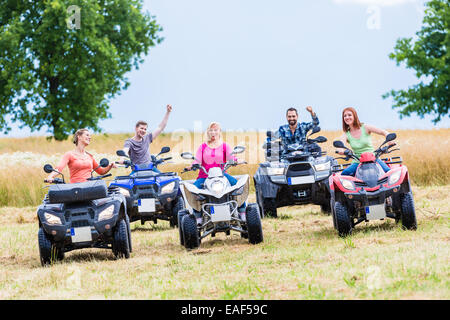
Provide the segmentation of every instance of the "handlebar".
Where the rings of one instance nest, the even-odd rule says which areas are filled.
[[[234,166],[236,166],[242,164],[247,164],[247,162],[245,161],[241,162],[237,162],[232,160],[225,163],[220,164],[225,166],[221,169],[224,171],[226,171],[229,167]],[[195,171],[201,169],[207,174],[207,173],[204,167],[197,163],[195,165],[194,163],[190,169],[184,168],[183,171],[179,172],[182,174],[191,171]]]
[[[65,183],[63,179],[59,178],[54,178],[52,182],[51,182],[46,179],[44,179],[44,183],[60,184],[64,184]]]
[[[401,150],[398,148],[390,150],[389,149],[397,145],[398,144],[394,143],[393,144],[378,148],[378,149],[374,151],[376,158],[378,158],[381,156],[379,155],[390,153],[394,151]],[[345,149],[344,154],[347,157],[339,157],[334,159],[342,159],[346,161],[347,161],[351,158],[353,158],[359,161],[359,159],[355,156],[351,150],[347,149]],[[336,154],[340,154],[338,150],[334,150]]]
[[[109,174],[104,175],[95,177],[88,178],[87,180],[90,181],[99,180],[113,175],[109,173]]]

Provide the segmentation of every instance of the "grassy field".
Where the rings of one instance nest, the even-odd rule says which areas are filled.
[[[0,138],[0,206],[22,207],[38,205],[46,192],[43,180],[47,176],[41,169],[46,162],[56,166],[64,153],[74,148],[74,144],[69,141],[60,142],[52,141],[47,141],[45,137],[30,137],[26,138]],[[401,150],[391,154],[393,156],[401,156],[408,167],[413,185],[424,186],[438,185],[443,186],[450,184],[450,129],[441,129],[437,130],[397,130],[397,143]],[[264,161],[264,153],[261,147],[265,140],[265,131],[257,132],[224,132],[224,140],[232,146],[240,144],[246,146],[246,151],[238,157],[245,160],[249,163],[229,170],[230,174],[254,173],[257,169],[259,163]],[[171,146],[170,154],[173,158],[172,162],[159,168],[164,171],[175,171],[179,172],[189,163],[179,157],[180,153],[184,151],[195,151],[202,141],[202,135],[189,132],[175,132],[159,136],[151,146],[152,153],[156,153],[164,146]],[[114,151],[121,148],[125,139],[133,134],[112,134],[110,135],[94,135],[89,150],[98,161],[103,157],[107,157],[111,161],[119,160]],[[334,156],[334,149],[331,143],[342,133],[338,131],[325,131],[318,133],[328,138],[327,142],[321,145],[323,150]],[[114,169],[113,175],[127,174],[130,170],[120,169]],[[195,179],[197,173],[192,172],[181,176],[185,179]],[[376,147],[382,142],[382,137],[374,136],[373,140]],[[63,171],[68,179],[68,169]]]
[[[279,219],[263,219],[264,242],[254,246],[233,232],[229,237],[219,233],[215,238],[207,237],[198,250],[188,251],[179,245],[178,230],[170,228],[168,222],[160,221],[157,225],[148,222],[142,227],[139,222],[132,223],[133,252],[129,260],[115,260],[110,250],[86,249],[67,253],[65,260],[50,267],[41,268],[38,251],[36,208],[46,192],[43,181],[46,175],[41,168],[46,163],[57,164],[62,154],[75,146],[68,141],[63,142],[47,141],[44,136],[19,139],[0,138],[0,270],[0,299],[450,299],[450,293],[450,227],[450,203],[447,198],[450,191],[450,129],[421,131],[413,130],[397,131],[397,143],[402,150],[393,155],[401,155],[410,172],[418,219],[418,231],[405,231],[392,220],[382,221],[358,225],[351,237],[339,238],[333,228],[331,217],[323,214],[318,206],[300,206],[279,208]],[[265,132],[228,132],[224,134],[226,143],[246,145],[247,151],[240,157],[250,164],[230,169],[230,174],[255,173],[259,162],[264,161],[261,146],[265,139]],[[172,148],[173,162],[160,168],[164,171],[179,171],[188,164],[178,157],[181,151],[195,151],[203,137],[188,132],[161,135],[151,146],[153,154],[166,145]],[[114,153],[131,134],[95,135],[89,149],[97,160],[105,156],[112,161],[118,160]],[[329,140],[321,147],[333,156],[332,141],[342,133],[336,131],[320,132]],[[127,174],[127,169],[115,169],[114,174]],[[196,172],[181,176],[185,179],[195,178]],[[255,201],[254,188],[251,184],[250,201]],[[381,143],[381,138],[376,138],[373,145]]]
[[[178,230],[170,228],[167,222],[147,223],[142,227],[138,222],[132,223],[133,252],[129,260],[114,260],[111,250],[87,249],[69,252],[64,260],[46,268],[40,266],[37,238],[37,224],[34,207],[17,208],[3,207],[0,211],[0,299],[450,299],[449,235],[450,204],[447,198],[450,191],[450,186],[432,187],[415,187],[413,189],[418,217],[418,231],[405,231],[392,220],[358,225],[351,237],[339,238],[333,228],[331,218],[321,213],[318,206],[285,207],[279,210],[279,219],[263,219],[264,243],[251,245],[237,234],[218,234],[215,238],[207,237],[198,250],[188,251],[179,245]],[[254,193],[249,200],[254,201]]]

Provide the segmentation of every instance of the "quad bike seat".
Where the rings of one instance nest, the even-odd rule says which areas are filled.
[[[96,180],[94,181],[90,181],[78,183],[64,184],[54,184],[49,187],[48,197],[49,203],[53,204],[58,203],[64,203],[81,202],[93,200],[107,197],[107,187],[105,182],[101,180]]]

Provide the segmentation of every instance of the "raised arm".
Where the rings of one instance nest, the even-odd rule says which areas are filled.
[[[319,120],[316,114],[313,110],[311,106],[306,107],[306,109],[311,115],[312,121],[312,122],[309,123],[308,126],[307,130],[309,130],[319,125]]]
[[[172,110],[172,106],[171,105],[167,105],[167,110],[165,115],[162,121],[159,125],[152,133],[152,140],[153,140],[163,131],[167,124],[169,116]]]

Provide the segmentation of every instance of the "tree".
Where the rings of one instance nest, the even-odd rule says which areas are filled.
[[[407,68],[415,69],[416,76],[421,82],[405,90],[392,91],[382,96],[385,98],[392,96],[395,102],[392,108],[399,108],[400,117],[405,116],[409,116],[413,113],[417,113],[422,119],[426,114],[431,114],[435,117],[432,121],[436,124],[442,119],[449,115],[450,95],[449,85],[450,81],[450,37],[449,33],[450,27],[450,3],[446,0],[432,0],[426,3],[426,9],[422,29],[416,33],[417,38],[413,44],[412,38],[404,38],[398,39],[393,52],[388,56],[397,62],[398,67],[401,62],[405,63]]]
[[[142,0],[43,0],[39,1],[27,0],[4,0],[0,10],[0,129],[7,134],[11,129],[6,118],[10,117],[12,122],[18,122],[21,128],[27,126],[34,132],[46,126],[56,140],[64,140],[77,129],[85,127],[99,132],[98,121],[111,117],[108,111],[108,101],[130,86],[125,74],[144,61],[141,55],[148,55],[149,48],[164,40],[157,35],[162,29],[148,13],[142,13]]]

